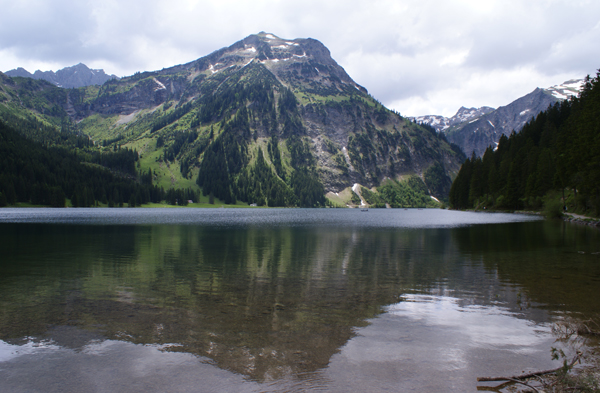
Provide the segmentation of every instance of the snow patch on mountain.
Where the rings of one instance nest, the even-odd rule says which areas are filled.
[[[154,82],[156,82],[158,86],[158,87],[155,88],[154,91],[162,90],[166,90],[166,89],[165,85],[158,80],[159,79],[153,78]]]
[[[451,127],[467,122],[474,122],[477,118],[494,110],[495,109],[490,107],[472,108],[461,107],[454,116],[450,118],[438,115],[430,115],[408,118],[412,121],[417,123],[430,125],[439,132],[444,132]]]
[[[562,100],[568,99],[569,96],[556,91],[551,92],[551,94],[555,97]]]
[[[577,96],[582,89],[585,83],[583,79],[578,79],[576,80],[570,80],[558,85],[552,86],[544,90],[559,100],[563,100],[568,99],[573,96]]]

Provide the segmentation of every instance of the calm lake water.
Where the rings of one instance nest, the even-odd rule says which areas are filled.
[[[600,230],[523,215],[458,212],[441,210],[275,209],[137,209],[0,209],[0,392],[224,392],[318,391],[475,392],[477,376],[511,375],[559,366],[551,360],[550,348],[560,346],[551,330],[552,324],[567,317],[586,318],[600,313]]]

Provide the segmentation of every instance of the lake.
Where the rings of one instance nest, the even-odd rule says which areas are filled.
[[[573,352],[570,346],[557,342],[551,326],[568,318],[583,319],[600,315],[600,230],[526,215],[405,209],[246,209],[0,209],[0,391],[21,392],[224,392],[318,391],[477,392],[476,377],[508,375],[560,366],[550,358],[552,346]]]

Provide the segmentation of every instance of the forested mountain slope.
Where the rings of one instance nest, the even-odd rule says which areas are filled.
[[[89,163],[84,163],[78,155],[63,148],[48,148],[25,137],[16,130],[0,121],[0,206],[13,205],[19,202],[65,208],[67,197],[75,207],[93,206],[97,201],[110,206],[123,206],[124,202],[132,206],[153,201],[157,202],[165,198],[164,191],[152,185],[151,174],[142,177],[141,182],[134,181],[123,174],[135,175],[135,163],[138,154],[125,148],[115,152],[97,153],[93,156],[88,157]],[[121,176],[112,173],[119,172]]]
[[[489,147],[481,158],[474,155],[463,164],[451,188],[450,203],[452,207],[462,209],[478,207],[516,209],[541,207],[548,196],[553,190],[567,197],[565,202],[570,210],[596,215],[600,214],[600,133],[600,71],[595,78],[586,77],[580,95],[555,104],[524,126],[521,132],[512,134],[509,138],[502,136],[496,152]]]

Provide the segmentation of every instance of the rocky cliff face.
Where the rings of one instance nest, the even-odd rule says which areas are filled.
[[[59,87],[70,88],[75,88],[93,85],[101,85],[107,81],[113,79],[117,79],[116,75],[108,75],[101,69],[91,69],[81,63],[74,66],[61,69],[56,72],[50,71],[43,71],[37,70],[32,74],[20,67],[14,70],[7,71],[5,74],[11,77],[27,77],[39,80],[45,80]]]

